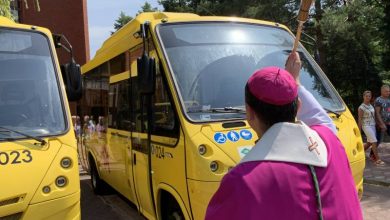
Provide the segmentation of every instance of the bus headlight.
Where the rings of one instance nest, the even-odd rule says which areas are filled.
[[[205,155],[207,151],[207,149],[205,145],[199,145],[198,150],[200,155]]]
[[[60,163],[62,168],[66,168],[64,169],[70,168],[72,164],[72,160],[70,158],[66,157],[62,159]]]
[[[44,186],[42,190],[43,192],[43,193],[47,194],[50,193],[51,189],[49,186]]]
[[[210,168],[212,172],[216,172],[217,171],[219,167],[218,162],[214,161],[213,160],[210,164]]]
[[[56,186],[61,187],[62,187],[66,186],[68,181],[67,182],[67,178],[63,176],[58,176],[60,177],[57,177],[55,182],[56,184]]]

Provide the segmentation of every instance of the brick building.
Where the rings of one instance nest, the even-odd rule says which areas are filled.
[[[51,30],[51,32],[65,35],[68,40],[71,44],[73,48],[73,52],[76,62],[83,66],[90,58],[89,38],[87,12],[87,0],[13,0],[11,3],[11,10],[17,22],[45,27]],[[58,48],[57,52],[61,64],[68,62],[70,58],[68,53]],[[76,112],[76,107],[75,103],[71,103],[70,105],[72,113]]]

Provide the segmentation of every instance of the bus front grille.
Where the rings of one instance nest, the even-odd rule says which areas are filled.
[[[0,217],[0,220],[17,220],[21,219],[23,213],[21,212],[19,213],[11,214],[11,215]]]
[[[0,201],[0,207],[3,206],[19,202],[20,198],[19,196],[17,197],[16,197]],[[1,217],[0,220],[2,220]]]

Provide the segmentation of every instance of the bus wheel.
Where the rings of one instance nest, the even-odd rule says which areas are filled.
[[[163,195],[164,199],[162,205],[162,219],[165,220],[183,220],[185,219],[181,209],[179,205],[173,197],[169,194],[165,192],[163,192]]]
[[[170,220],[184,220],[184,216],[182,215],[181,211],[177,212],[177,211],[173,212],[171,214],[168,218]]]
[[[104,194],[105,190],[106,192],[106,187],[104,181],[100,179],[99,174],[96,167],[95,162],[92,160],[90,164],[90,171],[91,179],[91,183],[94,193],[99,195]]]

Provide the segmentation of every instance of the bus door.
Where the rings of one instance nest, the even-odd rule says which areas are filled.
[[[130,103],[131,109],[130,113],[131,115],[131,152],[127,155],[131,157],[127,160],[132,162],[132,175],[128,174],[128,181],[134,184],[135,193],[138,204],[139,211],[146,217],[149,219],[154,219],[156,215],[151,191],[150,182],[151,175],[149,171],[150,169],[149,147],[148,138],[148,113],[147,96],[140,95],[138,91],[138,83],[136,75],[137,71],[137,58],[141,56],[143,49],[142,45],[140,45],[130,51],[130,71],[131,105]]]
[[[148,156],[149,151],[148,134],[149,125],[148,125],[146,96],[138,95],[137,77],[131,77],[131,102],[132,110],[131,114],[132,120],[131,145],[131,158],[133,170],[133,179],[129,180],[130,182],[134,181],[134,184],[140,212],[141,212],[149,219],[155,219],[155,214],[150,183],[151,175],[149,171],[149,163],[150,159]]]
[[[107,144],[109,162],[108,169],[110,176],[107,180],[116,189],[132,201],[134,199],[130,183],[127,178],[128,176],[128,151],[130,147],[130,139],[131,135],[130,131],[131,123],[130,118],[129,78],[127,71],[110,78],[109,93],[108,101],[109,107],[108,112],[109,116],[108,125],[108,146]]]

